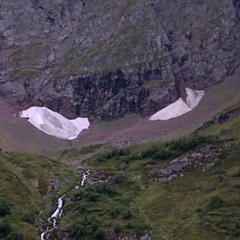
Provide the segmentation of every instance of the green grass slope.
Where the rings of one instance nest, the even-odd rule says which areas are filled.
[[[72,188],[77,183],[73,176],[77,176],[74,169],[68,166],[38,155],[22,153],[1,152],[0,153],[0,180],[1,184],[0,189],[0,239],[7,239],[11,240],[16,239],[25,239],[29,240],[34,239],[38,239],[42,228],[45,227],[46,219],[52,210],[51,206],[53,206],[58,196]]]
[[[189,131],[187,123],[185,128],[179,128],[180,134],[176,132],[171,137],[126,148],[109,150],[105,144],[95,144],[79,148],[76,140],[71,148],[63,149],[55,155],[58,160],[54,160],[34,154],[25,153],[0,151],[0,239],[39,239],[40,234],[47,226],[47,217],[53,212],[56,199],[63,194],[67,194],[64,203],[64,214],[59,223],[59,229],[55,229],[52,233],[51,240],[58,239],[60,235],[68,235],[70,239],[116,239],[136,235],[137,239],[149,233],[152,239],[175,239],[186,240],[225,239],[232,240],[240,238],[240,159],[239,155],[240,149],[240,107],[238,90],[239,82],[232,79],[216,86],[215,90],[207,97],[191,113],[198,128],[192,135],[186,135]],[[44,133],[39,132],[28,126],[26,121],[21,120],[18,124],[22,124],[22,128],[10,128],[5,131],[7,135],[2,134],[1,141],[4,151],[9,144],[13,144],[11,148],[30,142],[36,131],[40,136],[39,145],[34,141],[29,149],[34,151],[35,147],[41,149],[45,145],[55,153],[57,141],[51,144],[50,136],[44,137]],[[92,170],[84,188],[72,190],[82,177],[76,167]],[[13,132],[19,138],[23,132],[27,132],[23,144],[19,139],[11,142]],[[200,127],[204,119],[209,119]],[[181,121],[187,118],[186,114]]]
[[[240,121],[240,112],[237,112],[221,123],[216,120],[211,124],[202,128],[200,132],[171,141],[150,143],[131,147],[126,149],[117,149],[91,158],[83,163],[84,167],[91,169],[91,174],[88,180],[88,184],[82,189],[76,190],[68,194],[69,200],[65,207],[65,214],[60,223],[61,231],[70,233],[71,239],[116,239],[120,237],[137,235],[137,239],[149,233],[153,239],[179,239],[186,240],[227,239],[231,240],[240,238],[240,203],[239,199],[240,183],[240,141],[239,137]],[[171,174],[165,175],[161,172],[150,174],[156,169],[162,169],[167,170],[177,162],[176,166]],[[238,108],[240,103],[218,115],[216,119],[234,109]],[[162,181],[169,175],[177,175],[170,181]],[[180,166],[187,161],[189,163],[179,171]],[[174,164],[173,159],[177,159]]]

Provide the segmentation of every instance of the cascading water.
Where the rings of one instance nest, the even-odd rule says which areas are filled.
[[[87,171],[83,173],[81,184],[81,187],[84,186],[85,180],[86,182],[87,177],[90,173],[90,170],[87,170]]]
[[[58,199],[57,204],[57,208],[48,220],[50,227],[48,226],[46,230],[40,235],[41,239],[41,240],[45,240],[50,239],[47,237],[46,239],[45,237],[48,233],[52,231],[53,229],[58,227],[57,222],[57,218],[60,218],[63,212],[63,200],[65,197],[65,195],[64,195],[59,198]],[[75,187],[75,189],[77,189],[84,186],[85,182],[87,178],[90,173],[90,170],[88,170],[83,173],[80,185]]]

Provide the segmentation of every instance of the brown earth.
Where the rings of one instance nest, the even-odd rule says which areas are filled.
[[[53,137],[42,132],[37,129],[26,121],[26,119],[20,119],[19,114],[20,109],[15,108],[5,102],[3,98],[0,98],[0,147],[5,151],[23,151],[43,154],[44,155],[50,155],[60,147],[63,146],[67,146],[68,144],[66,141]]]
[[[158,140],[165,140],[176,137],[179,137],[192,132],[195,129],[202,125],[204,121],[211,119],[215,115],[223,110],[240,102],[240,74],[238,73],[233,76],[229,77],[223,82],[208,89],[200,104],[192,111],[179,117],[165,121],[149,121],[149,117],[143,118],[134,114],[112,121],[99,121],[95,119],[91,121],[90,129],[83,131],[76,140],[68,141],[59,139],[44,133],[34,127],[25,119],[21,119],[18,115],[19,110],[8,104],[0,97],[0,146],[3,150],[10,151],[24,151],[40,153],[49,156],[58,150],[70,146],[82,146],[98,144],[107,144],[111,146],[116,146],[120,147],[147,141]]]
[[[225,81],[208,89],[205,95],[198,106],[193,110],[179,117],[165,121],[149,121],[149,117],[143,118],[136,115],[129,115],[126,117],[116,120],[108,122],[93,122],[90,129],[81,133],[78,139],[74,141],[74,144],[86,144],[88,145],[98,143],[108,143],[115,146],[122,146],[159,139],[166,140],[171,138],[178,137],[188,134],[200,126],[206,121],[210,119],[218,113],[233,105],[237,104],[240,100],[240,74],[238,73],[233,76],[226,78]]]

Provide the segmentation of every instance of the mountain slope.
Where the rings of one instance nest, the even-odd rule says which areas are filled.
[[[39,239],[40,233],[46,229],[47,219],[54,210],[53,206],[58,196],[66,195],[64,199],[64,214],[58,222],[60,227],[51,231],[51,239],[122,239],[126,236],[130,239],[138,239],[142,237],[154,239],[236,239],[240,236],[239,225],[240,206],[238,201],[240,180],[239,175],[239,152],[240,106],[238,101],[235,105],[218,114],[200,127],[194,134],[180,138],[172,137],[172,141],[160,140],[126,148],[109,150],[105,145],[91,145],[87,147],[65,149],[60,152],[57,161],[33,154],[20,153],[0,152],[1,172],[0,223],[0,239]],[[87,179],[85,187],[71,191],[80,181],[81,176],[76,169],[90,169],[90,174]],[[75,169],[60,162],[76,165]],[[103,147],[104,154],[99,154],[98,150]],[[217,93],[211,98],[219,97]],[[209,133],[216,136],[208,136]]]
[[[183,239],[225,239],[234,240],[240,238],[240,206],[239,202],[240,174],[239,160],[240,108],[239,56],[240,0],[191,0],[124,0],[120,1],[68,0],[1,0],[0,5],[0,179],[0,239],[40,239],[40,234],[50,226],[48,218],[54,212],[56,200],[63,195],[64,214],[57,221],[58,227],[53,229],[47,238],[53,239],[114,239],[118,240]],[[19,111],[32,105],[45,106],[68,117],[89,116],[91,121],[90,130],[82,132],[77,140],[64,141],[45,134],[31,126],[26,119],[19,119]],[[185,87],[199,90],[204,89],[206,93],[199,105],[192,111],[177,118],[166,121],[149,122],[149,116],[179,98],[186,99]],[[85,169],[91,169],[84,188],[76,188]],[[55,156],[55,160],[34,154],[37,152],[46,156]]]
[[[202,123],[209,120],[215,115],[236,104],[240,101],[240,97],[239,93],[240,89],[239,74],[237,73],[232,76],[227,78],[223,82],[216,85],[207,90],[205,95],[199,104],[194,110],[179,117],[165,121],[149,121],[148,117],[142,118],[135,114],[129,115],[122,118],[109,121],[98,121],[90,119],[90,128],[81,132],[77,139],[71,141],[67,141],[56,138],[46,134],[33,127],[26,119],[21,119],[18,115],[19,109],[13,107],[6,103],[4,99],[0,99],[0,147],[5,151],[22,151],[42,154],[45,156],[53,157],[55,152],[63,148],[104,144],[103,149],[115,146],[121,147],[157,139],[167,140],[182,136],[190,133],[202,125]]]
[[[200,135],[196,134],[165,142],[160,141],[123,149],[116,149],[110,152],[92,157],[87,161],[83,163],[85,167],[91,169],[91,174],[88,178],[86,187],[69,194],[69,200],[66,206],[67,211],[60,222],[60,231],[70,234],[69,239],[120,239],[124,239],[127,235],[129,239],[139,239],[150,234],[152,239],[236,239],[240,236],[239,219],[240,209],[239,200],[239,143],[240,111],[232,111],[240,108],[239,104],[221,113],[216,119],[222,119],[231,112],[231,117],[203,128]],[[212,133],[213,128],[218,134],[214,136],[205,135],[204,131]]]
[[[0,177],[1,181],[0,208],[0,239],[35,239],[33,240],[39,239],[40,232],[45,225],[46,217],[49,216],[57,196],[71,189],[79,180],[75,170],[68,166],[41,156],[31,154],[12,152],[0,152],[0,169],[1,173]]]
[[[55,111],[60,111],[66,116],[94,116],[103,119],[112,119],[130,113],[137,113],[143,115],[149,115],[184,96],[184,87],[190,87],[194,89],[204,89],[208,86],[223,80],[225,76],[230,75],[234,72],[239,64],[239,1],[224,0],[218,1],[190,1],[185,0],[177,1],[144,0],[104,1],[77,1],[55,0],[50,2],[45,0],[36,1],[22,0],[16,1],[1,1],[0,22],[0,67],[1,71],[0,80],[0,94],[13,104],[23,107],[31,105],[45,106]]]

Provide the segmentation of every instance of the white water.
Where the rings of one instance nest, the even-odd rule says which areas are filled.
[[[163,109],[151,116],[149,120],[166,120],[180,116],[190,111],[197,106],[204,95],[204,91],[195,90],[189,89],[191,88],[186,88],[186,91],[187,97],[185,102],[182,98],[180,98],[175,102],[169,105]]]
[[[50,218],[47,220],[51,221],[51,219],[57,218],[61,215],[63,203],[63,198],[66,196],[64,195],[58,199],[57,204],[57,208]]]
[[[20,113],[20,117],[24,118],[28,118],[28,121],[37,128],[42,131],[48,134],[62,139],[66,139],[71,140],[76,138],[83,129],[88,129],[90,124],[87,118],[78,118],[71,120],[68,119],[64,117],[60,114],[49,109],[45,107],[32,107],[28,109],[21,112]]]
[[[84,172],[82,177],[81,186],[81,187],[84,186],[85,182],[87,178],[90,173],[90,170],[88,170]]]
[[[41,240],[46,240],[44,238],[45,234],[46,234],[52,231],[53,229],[53,228],[51,229],[50,230],[48,226],[46,230],[46,231],[41,234]]]
[[[53,214],[52,214],[50,218],[48,218],[48,221],[51,226],[52,227],[47,227],[47,228],[42,234],[41,232],[40,239],[43,240],[47,240],[43,238],[47,233],[51,232],[54,228],[58,228],[57,222],[57,218],[60,218],[62,216],[63,210],[63,200],[65,196],[64,194],[62,197],[58,198],[57,205],[57,207]],[[80,186],[78,186],[75,188],[83,187],[89,174],[90,174],[90,170],[88,170],[83,173]]]
[[[47,227],[46,231],[44,231],[41,235],[41,240],[44,240],[45,233],[46,234],[52,231],[53,229],[58,227],[56,219],[60,217],[63,211],[62,209],[63,205],[63,200],[65,196],[64,194],[62,197],[58,198],[57,204],[57,208],[53,214],[52,214],[50,218],[48,218],[48,222],[52,225],[52,228]]]

